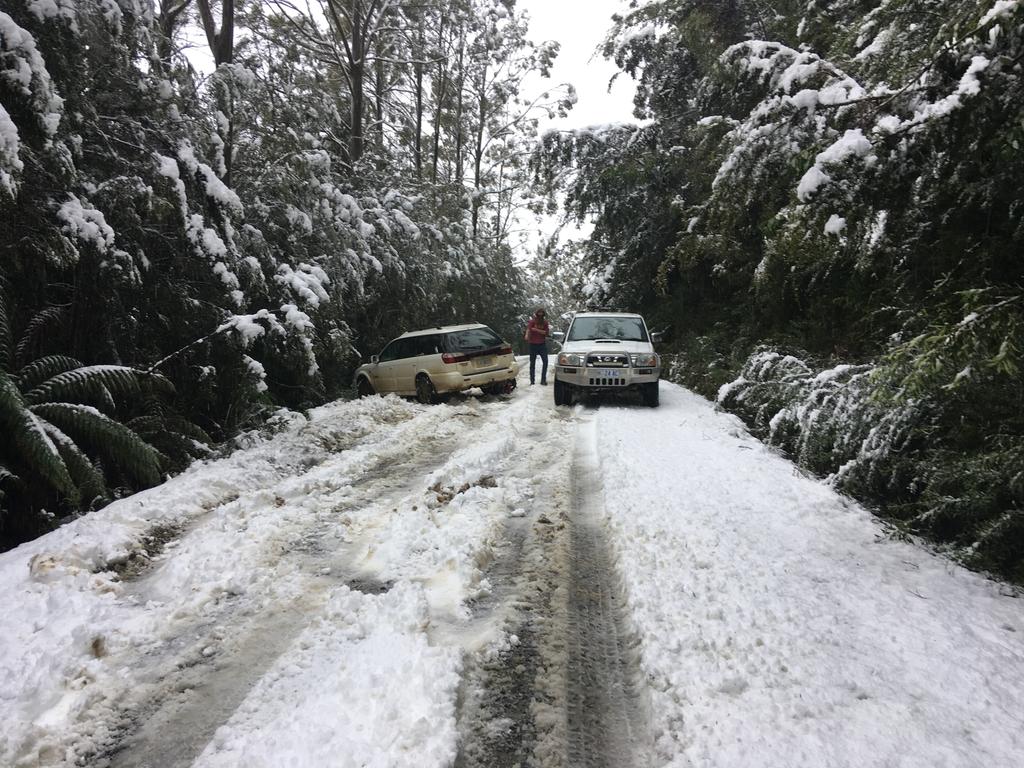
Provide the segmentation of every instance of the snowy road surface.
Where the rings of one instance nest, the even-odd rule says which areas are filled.
[[[660,409],[621,403],[554,408],[550,388],[522,386],[512,397],[463,397],[432,408],[390,397],[336,403],[283,423],[277,435],[102,510],[0,557],[0,766],[370,766],[376,768],[517,766],[941,767],[1024,765],[1024,604],[1013,592],[887,534],[875,520],[749,437],[738,421],[681,388],[663,384]]]

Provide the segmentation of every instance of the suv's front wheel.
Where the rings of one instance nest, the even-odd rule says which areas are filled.
[[[571,397],[572,393],[570,385],[555,379],[553,388],[554,402],[555,406],[567,405],[571,405]]]
[[[417,400],[423,404],[433,404],[438,403],[439,399],[435,388],[429,377],[425,374],[421,374],[417,376],[415,383]]]
[[[650,407],[657,407],[659,404],[659,381],[641,384],[641,398],[644,405]]]

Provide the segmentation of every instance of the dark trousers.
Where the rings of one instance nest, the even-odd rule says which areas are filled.
[[[546,383],[546,377],[548,365],[548,357],[546,343],[538,343],[540,344],[529,343],[530,367],[530,383],[535,383],[535,366],[538,356],[542,361],[541,383]]]

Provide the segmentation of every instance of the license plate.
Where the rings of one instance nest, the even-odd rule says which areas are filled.
[[[494,357],[484,357],[480,358],[477,358],[477,367],[491,367],[494,363]]]
[[[600,369],[600,376],[604,378],[621,378],[622,372],[618,370],[606,369]]]

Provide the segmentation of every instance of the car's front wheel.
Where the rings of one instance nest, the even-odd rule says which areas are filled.
[[[415,384],[417,400],[423,404],[433,404],[438,402],[438,396],[435,388],[429,377],[425,374],[421,374],[417,376]]]
[[[357,381],[356,390],[358,397],[362,398],[376,394],[374,387],[365,376],[360,376]]]
[[[644,405],[650,407],[657,407],[659,404],[659,381],[654,382],[641,385],[641,397]]]
[[[566,405],[570,405],[571,397],[571,390],[570,385],[555,379],[553,388],[554,402],[556,406]]]

